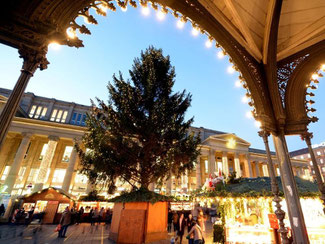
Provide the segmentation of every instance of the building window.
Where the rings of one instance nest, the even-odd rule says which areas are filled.
[[[39,160],[42,160],[46,153],[48,146],[48,144],[44,144],[40,155],[39,158]]]
[[[318,156],[322,154],[321,153],[320,151],[317,151],[317,154]]]
[[[61,123],[65,123],[68,113],[68,111],[62,110],[54,109],[51,116],[50,121],[61,122]]]
[[[47,111],[47,107],[41,106],[33,105],[29,113],[29,117],[32,118],[39,119],[37,118],[44,119]]]
[[[62,159],[63,162],[69,162],[73,148],[72,146],[66,146],[65,149]]]
[[[325,172],[325,167],[322,167],[322,171]]]
[[[85,126],[86,116],[87,115],[83,113],[79,113],[75,112],[72,117],[71,120],[71,124],[80,125]]]
[[[205,173],[208,173],[208,160],[205,160]]]
[[[19,171],[18,176],[19,181],[22,181],[23,179],[23,177],[26,171],[26,167],[21,167]]]
[[[33,167],[30,171],[27,181],[27,184],[35,182],[38,175],[39,169],[34,168]]]
[[[301,159],[304,159],[304,156],[300,156]]]
[[[321,160],[320,158],[320,164],[323,164],[324,163],[322,158]]]
[[[88,180],[87,176],[83,174],[76,174],[75,179],[75,183],[81,183],[86,184]]]
[[[56,169],[54,172],[52,182],[55,183],[61,183],[63,182],[66,171],[65,169]]]
[[[7,176],[8,176],[11,166],[6,166],[1,177],[2,182],[3,181],[6,180]]]
[[[308,156],[309,159],[311,157],[309,153]]]
[[[310,165],[313,165],[312,161],[310,161]]]

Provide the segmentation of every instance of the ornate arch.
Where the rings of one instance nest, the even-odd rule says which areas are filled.
[[[285,97],[286,119],[287,117],[286,126],[286,134],[301,134],[307,131],[308,124],[311,122],[316,122],[318,119],[312,116],[308,116],[308,108],[306,102],[306,96],[309,94],[307,90],[310,88],[314,88],[316,87],[310,84],[312,80],[312,75],[319,70],[320,66],[325,63],[325,46],[320,44],[316,45],[305,51],[300,53],[300,55],[295,55],[295,60],[302,59],[293,70],[289,77],[285,91]]]

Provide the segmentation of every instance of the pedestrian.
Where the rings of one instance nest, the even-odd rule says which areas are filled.
[[[108,207],[105,213],[105,225],[108,225],[110,223],[111,217],[110,210]]]
[[[217,213],[217,209],[214,204],[212,204],[210,209],[209,214],[211,218],[211,222],[213,225],[216,221]]]
[[[93,212],[93,214],[91,218],[92,218],[92,220],[91,225],[92,225],[96,224],[94,223],[98,221],[99,211],[98,213],[98,209],[97,206]]]
[[[81,223],[83,214],[84,213],[84,209],[85,208],[81,207],[78,212],[77,217],[76,225],[77,223],[79,225]]]
[[[174,211],[173,216],[173,223],[174,231],[175,233],[178,229],[178,224],[177,226],[179,217],[176,211]]]
[[[99,212],[98,217],[98,225],[100,225],[100,224],[103,219],[104,211],[104,207],[102,207]]]
[[[187,223],[188,233],[187,237],[186,237],[188,240],[188,244],[194,244],[194,239],[195,237],[194,232],[190,233],[190,232],[193,227],[194,225],[195,227],[196,222],[193,218],[191,221]]]
[[[59,223],[61,225],[61,229],[60,229],[58,234],[58,238],[65,238],[66,236],[67,229],[71,222],[71,213],[68,206],[67,208],[66,206],[66,208],[62,215],[61,219]]]
[[[93,208],[91,208],[88,216],[89,220],[89,221],[91,224],[92,226],[93,224],[93,218],[94,212]]]
[[[184,213],[181,213],[179,218],[178,222],[177,226],[178,224],[177,234],[179,238],[179,243],[181,244],[182,242],[183,237],[186,224],[185,218],[184,217]]]
[[[205,225],[204,221],[205,223],[205,218],[202,210],[200,210],[198,217],[198,218],[197,222],[203,232],[205,231]]]
[[[0,207],[0,217],[4,215],[5,211],[5,209],[4,204],[1,204]]]
[[[194,220],[192,215],[191,212],[188,216],[188,218],[186,220],[186,224],[188,231],[188,233],[191,229],[193,224],[193,220]]]
[[[201,228],[195,220],[193,220],[193,226],[191,230],[188,234],[189,237],[193,232],[194,234],[194,244],[202,244],[204,243],[204,239],[202,230]]]
[[[168,209],[168,226],[167,229],[169,234],[171,231],[173,219],[173,214],[171,210],[172,209]]]

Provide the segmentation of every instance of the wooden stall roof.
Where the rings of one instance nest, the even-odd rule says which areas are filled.
[[[50,187],[51,188],[46,188],[41,191],[30,194],[25,195],[20,198],[26,202],[34,202],[38,200],[58,201],[61,202],[70,202],[71,200],[75,201],[75,198],[63,190],[58,188]]]

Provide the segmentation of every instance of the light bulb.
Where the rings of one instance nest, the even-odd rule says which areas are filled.
[[[146,6],[141,8],[143,9],[141,11],[143,15],[148,16],[150,13],[150,9]]]
[[[242,101],[243,103],[247,103],[249,99],[246,95],[242,97]]]
[[[249,118],[253,118],[253,115],[251,111],[247,111],[246,113],[246,117]]]
[[[177,25],[178,28],[181,29],[184,27],[185,23],[184,21],[180,20],[178,20],[176,25]]]
[[[315,72],[312,76],[312,79],[315,80],[319,78],[319,75],[316,73]]]
[[[158,11],[156,15],[158,20],[160,20],[161,21],[165,19],[166,14],[160,10],[161,11]]]
[[[240,80],[237,80],[235,83],[235,87],[239,87],[237,88],[241,87],[241,83]]]
[[[205,43],[205,45],[207,48],[211,48],[212,46],[212,42],[209,38]]]
[[[228,73],[233,74],[235,71],[236,70],[232,67],[234,66],[229,66],[227,69]]]
[[[260,128],[262,125],[263,124],[259,121],[255,121],[254,123],[256,127]]]
[[[101,11],[105,12],[106,13],[108,8],[106,4],[101,4],[100,7]]]
[[[48,46],[49,48],[55,50],[59,50],[61,47],[61,45],[56,42],[51,42]]]
[[[84,21],[86,24],[90,24],[90,23],[87,17],[85,16],[83,16],[84,20]]]
[[[321,66],[321,70],[324,71],[325,71],[325,64],[322,64]]]
[[[218,58],[221,59],[225,56],[223,51],[221,49],[217,54]]]
[[[127,6],[123,7],[121,7],[121,10],[124,12],[128,11],[127,10]]]
[[[193,37],[194,36],[198,36],[199,32],[199,29],[197,27],[193,27],[192,32]]]
[[[69,38],[74,39],[76,36],[75,30],[71,29],[73,28],[68,28],[66,31],[67,34]]]

